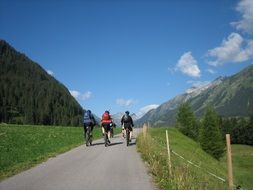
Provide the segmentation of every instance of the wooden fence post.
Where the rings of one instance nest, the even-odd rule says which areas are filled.
[[[147,125],[145,123],[143,126],[143,131],[144,139],[146,139],[147,133]]]
[[[170,150],[169,141],[168,132],[166,129],[166,138],[167,144],[168,158],[169,171],[169,175],[172,176],[172,168],[171,170],[172,166],[171,168],[171,161]]]
[[[232,164],[231,148],[230,135],[231,134],[226,134],[226,138],[227,152],[227,162],[228,180],[229,190],[233,190],[233,179]]]

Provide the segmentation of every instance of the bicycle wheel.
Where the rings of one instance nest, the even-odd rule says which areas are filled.
[[[89,146],[90,142],[90,134],[91,130],[89,126],[87,127],[86,138],[86,146]]]
[[[130,139],[129,129],[126,129],[126,146],[129,146],[129,137]]]
[[[91,147],[92,145],[92,135],[90,130],[90,134],[89,143]]]
[[[104,138],[105,146],[106,148],[108,145],[108,133],[105,132]]]

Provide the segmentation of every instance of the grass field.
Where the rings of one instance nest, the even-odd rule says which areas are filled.
[[[207,189],[227,189],[227,182],[223,182],[209,174],[208,172],[212,173],[226,180],[227,180],[226,161],[225,157],[219,161],[213,158],[202,150],[199,144],[187,137],[183,135],[175,128],[150,128],[148,134],[145,140],[142,134],[140,135],[137,142],[138,149],[141,153],[143,158],[150,166],[150,171],[153,175],[158,185],[163,189],[200,189],[198,190]],[[253,156],[253,147],[240,145],[233,145],[232,149],[234,169],[234,183],[238,185],[239,184],[245,189],[252,189],[253,185],[253,168],[252,164]],[[165,132],[166,129],[168,129],[171,149],[186,159],[185,160],[172,153],[171,155],[172,165],[172,176],[169,176]],[[188,160],[201,168],[199,168],[194,166],[185,161]]]
[[[234,179],[236,184],[241,186],[244,190],[253,190],[253,148],[252,146],[242,145],[232,145],[232,153],[233,171]],[[221,160],[225,166],[226,164],[226,158],[224,155],[224,158]]]
[[[0,125],[0,179],[7,177],[29,168],[48,159],[50,157],[56,156],[57,154],[62,153],[80,145],[84,143],[83,132],[83,127],[66,127],[44,126],[13,125]],[[95,127],[93,133],[93,139],[102,138],[101,131],[101,127]],[[121,130],[117,128],[116,133]]]

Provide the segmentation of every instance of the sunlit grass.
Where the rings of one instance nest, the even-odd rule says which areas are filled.
[[[228,189],[227,181],[223,182],[207,173],[210,172],[226,180],[227,180],[226,161],[225,157],[220,161],[213,158],[202,150],[199,144],[187,137],[183,135],[175,128],[150,128],[146,139],[144,139],[143,135],[139,135],[137,143],[138,149],[141,153],[144,160],[149,164],[150,170],[159,186],[163,189],[213,189]],[[245,189],[249,189],[253,187],[252,170],[253,148],[249,146],[237,145],[232,146],[233,155],[234,173],[236,172],[234,179],[234,184],[240,184]],[[172,168],[172,176],[169,175],[165,133],[166,129],[167,129],[169,133],[170,145],[171,149],[185,158],[185,161],[171,152]],[[200,168],[193,166],[186,161],[186,160],[190,161],[200,167]]]

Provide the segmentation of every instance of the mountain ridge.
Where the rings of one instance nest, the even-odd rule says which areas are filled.
[[[165,124],[174,125],[176,121],[177,108],[180,104],[184,102],[188,102],[197,116],[201,116],[204,111],[206,106],[213,105],[216,110],[220,115],[225,117],[234,116],[248,116],[253,113],[253,65],[250,65],[239,72],[229,77],[224,77],[220,76],[211,82],[198,88],[193,88],[187,89],[185,93],[180,94],[162,104],[157,108],[148,112],[141,118],[136,121],[137,124],[141,125],[146,122],[150,122],[154,125],[158,125]]]

